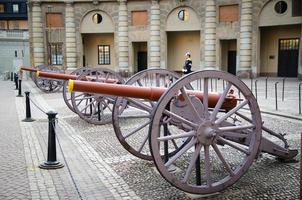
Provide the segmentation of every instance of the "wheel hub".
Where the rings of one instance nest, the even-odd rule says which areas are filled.
[[[216,136],[216,132],[217,128],[209,121],[205,121],[207,122],[202,123],[197,130],[197,140],[200,144],[205,145],[210,145],[212,144],[214,139]]]

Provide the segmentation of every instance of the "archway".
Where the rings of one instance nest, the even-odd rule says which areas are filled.
[[[168,66],[167,64],[169,70],[177,71],[181,71],[183,67],[184,63],[184,56],[186,52],[190,52],[193,63],[193,70],[198,69],[200,61],[200,34],[201,24],[198,16],[192,8],[188,7],[178,7],[171,12],[168,16],[166,25],[167,43],[167,60]]]
[[[114,34],[114,26],[113,22],[111,18],[108,14],[104,12],[99,10],[94,10],[96,11],[91,11],[86,14],[83,18],[81,22],[80,28],[80,32],[82,36],[83,48],[83,65],[90,67],[101,67],[114,69],[115,65],[115,57]]]
[[[297,77],[299,64],[299,53],[301,56],[301,48],[299,48],[301,42],[302,34],[301,27],[302,21],[302,17],[293,17],[292,12],[292,0],[271,0],[263,7],[259,17],[260,43],[260,75],[271,76],[293,77]]]

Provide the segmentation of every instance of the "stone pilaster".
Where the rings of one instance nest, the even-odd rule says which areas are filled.
[[[205,67],[215,67],[216,69],[216,9],[215,0],[207,0],[206,3],[205,17],[204,40],[204,58],[205,62],[204,63]]]
[[[77,62],[76,43],[76,39],[75,20],[74,22],[75,16],[73,2],[71,1],[66,1],[65,10],[65,29],[66,39],[65,43],[66,47],[66,57],[65,55],[66,61],[66,65],[67,71],[73,71],[78,67],[76,66]]]
[[[160,7],[158,1],[159,0],[153,0],[151,1],[150,18],[150,41],[149,45],[150,59],[150,67],[153,68],[159,68],[160,66],[160,56],[161,52],[160,43],[161,38],[160,37]]]
[[[32,62],[34,66],[45,64],[44,55],[44,50],[45,52],[44,45],[44,34],[43,30],[42,13],[41,6],[39,2],[33,2],[32,7],[32,15],[31,13],[32,19],[32,29],[31,27],[32,33],[31,32],[32,41],[33,57],[33,62]]]
[[[242,76],[250,76],[252,71],[251,65],[252,61],[252,0],[242,0],[241,10],[240,27],[240,57],[239,74],[242,74]]]
[[[128,17],[127,0],[118,0],[119,4],[118,24],[118,60],[119,70],[121,71],[125,71],[129,70],[129,50],[128,27]]]

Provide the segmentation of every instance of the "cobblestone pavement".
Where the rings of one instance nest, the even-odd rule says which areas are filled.
[[[111,124],[97,126],[86,123],[68,109],[63,101],[61,93],[49,94],[43,93],[36,88],[31,81],[24,81],[23,87],[31,91],[31,99],[45,111],[54,110],[58,112],[57,134],[58,138],[58,160],[64,164],[64,168],[56,170],[42,170],[37,166],[46,160],[47,128],[46,115],[32,105],[32,115],[37,121],[30,123],[19,122],[24,118],[24,98],[16,98],[15,103],[16,110],[11,112],[18,112],[18,129],[11,129],[14,134],[19,135],[19,141],[16,145],[21,152],[17,163],[10,157],[13,165],[9,168],[1,165],[8,158],[2,156],[2,145],[1,149],[1,164],[0,181],[4,182],[2,177],[7,177],[5,182],[12,181],[11,185],[17,187],[10,193],[0,184],[0,195],[5,194],[2,199],[17,199],[17,194],[22,199],[214,199],[299,199],[299,163],[281,163],[271,156],[264,154],[252,165],[247,173],[234,185],[220,193],[209,196],[203,196],[187,194],[173,187],[160,176],[152,162],[141,160],[129,154],[121,145],[116,138]],[[300,149],[300,133],[302,129],[302,121],[263,114],[265,125],[277,132],[288,133],[286,137],[291,147]],[[3,82],[0,92],[11,89],[12,82]],[[13,105],[14,95],[10,94],[12,98],[1,106]],[[300,118],[293,111],[281,113]],[[0,145],[10,138],[4,134],[5,141],[1,141]],[[14,147],[11,153],[15,156],[17,151]],[[17,181],[23,181],[23,184],[17,185]],[[6,176],[8,172],[12,173],[11,177]],[[2,112],[0,118],[6,117]],[[267,110],[273,112],[273,109],[267,108]],[[293,92],[293,99],[297,100]],[[285,109],[283,104],[280,109]],[[1,119],[1,126],[4,125]],[[292,84],[296,85],[297,81]],[[19,161],[23,159],[23,163]]]

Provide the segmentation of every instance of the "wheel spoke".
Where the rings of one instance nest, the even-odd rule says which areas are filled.
[[[193,155],[192,155],[190,163],[186,171],[186,173],[183,179],[183,182],[186,183],[187,183],[190,176],[192,172],[193,168],[196,163],[196,161],[199,155],[200,155],[200,151],[202,146],[201,144],[197,144],[197,147],[196,147]]]
[[[204,150],[205,158],[205,168],[207,183],[207,184],[210,188],[212,183],[211,176],[211,164],[210,157],[209,146],[204,146],[205,152]]]
[[[169,158],[168,162],[165,163],[165,166],[168,167],[177,159],[181,156],[188,150],[195,145],[196,141],[196,138],[192,138],[190,142],[183,147],[180,151],[176,153],[173,157]]]
[[[140,152],[144,149],[143,148],[145,145],[149,137],[149,134],[146,134],[146,135],[143,140],[143,141],[138,150],[138,152]]]
[[[192,103],[191,99],[190,98],[183,87],[180,89],[182,95],[187,102],[191,110],[195,116],[196,118],[197,116],[198,121],[201,122],[202,120],[200,115],[197,111],[193,104]]]
[[[248,104],[248,100],[243,101],[241,104],[238,105],[234,108],[221,117],[215,121],[215,124],[218,125],[220,124],[229,117],[235,113],[240,109],[246,105]]]
[[[228,92],[232,85],[233,84],[229,83],[228,84],[226,88],[222,94],[221,95],[215,107],[213,112],[212,113],[210,118],[212,122],[213,121],[214,121],[224,101],[226,96],[228,93]]]
[[[251,124],[250,125],[236,126],[232,126],[222,127],[218,128],[219,130],[223,132],[228,131],[236,131],[248,129],[255,128],[255,125]]]
[[[250,154],[248,150],[248,149],[242,147],[237,145],[234,143],[232,143],[232,142],[225,139],[219,136],[216,138],[221,142],[229,146],[234,148],[235,149],[236,149],[245,154],[248,155]]]
[[[232,176],[234,176],[235,175],[229,164],[227,162],[223,156],[216,143],[213,143],[212,146],[217,155],[223,164],[226,169],[230,174]]]
[[[134,100],[130,98],[126,98],[128,102],[129,101],[130,102],[139,108],[144,110],[150,113],[152,112],[152,108],[147,105],[136,100]]]
[[[197,129],[199,127],[198,124],[191,122],[180,116],[175,114],[176,113],[173,113],[167,110],[165,110],[162,112],[166,115],[171,116],[169,117],[174,118],[182,123],[183,123],[189,126],[194,129]]]
[[[93,104],[96,100],[94,98],[94,100],[86,104],[86,106],[79,112],[84,112],[82,111],[87,110],[88,107]],[[86,99],[87,101],[89,100],[87,99]]]
[[[191,131],[186,133],[180,134],[170,135],[157,138],[159,141],[164,141],[176,139],[181,138],[194,136],[195,135],[195,131]]]
[[[151,121],[147,121],[147,122],[140,126],[135,129],[129,133],[124,136],[124,138],[128,138],[129,137],[138,131],[142,129],[147,126],[150,122]]]

